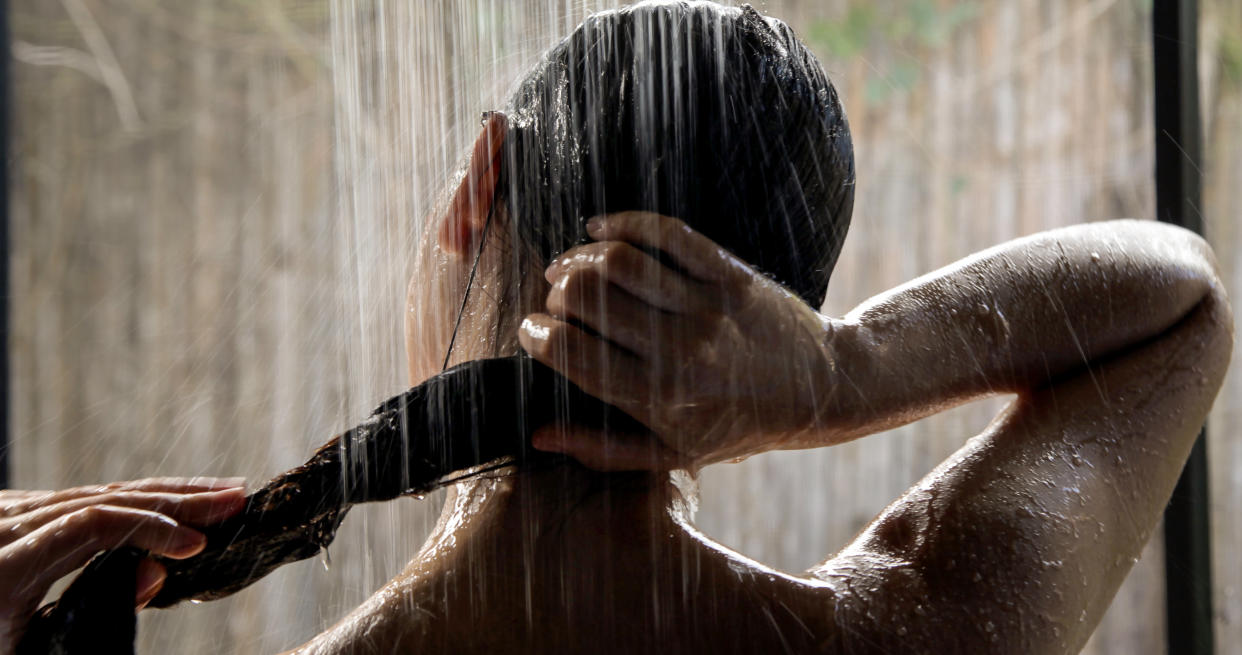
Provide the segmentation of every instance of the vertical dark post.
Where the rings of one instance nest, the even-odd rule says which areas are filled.
[[[1198,13],[1196,0],[1154,0],[1152,22],[1155,98],[1155,152],[1157,217],[1160,221],[1178,225],[1202,234],[1204,225],[1201,209],[1202,141],[1197,70],[1197,41]],[[1169,653],[1213,654],[1212,593],[1208,466],[1205,431],[1200,432],[1165,513],[1166,593]]]
[[[12,101],[10,25],[8,0],[0,0],[0,489],[8,488],[10,484],[10,418],[9,315],[10,284],[9,279],[10,252],[9,243],[10,136],[10,122]]]

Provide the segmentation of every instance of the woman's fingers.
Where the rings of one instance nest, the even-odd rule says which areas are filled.
[[[213,477],[191,477],[187,478],[173,477],[155,477],[116,483],[104,487],[115,487],[120,490],[177,493],[195,493],[240,488],[244,488],[246,481],[244,477],[217,478]]]
[[[77,498],[37,508],[17,516],[0,520],[0,536],[0,545],[11,542],[32,532],[52,521],[94,505],[103,505],[145,510],[164,514],[179,522],[194,525],[208,525],[222,520],[237,513],[243,508],[245,500],[244,490],[239,488],[220,491],[186,494],[128,491],[119,491]]]
[[[167,571],[163,565],[149,558],[145,558],[139,562],[137,571],[135,606],[141,609],[156,596],[162,587],[167,575]]]
[[[547,313],[557,319],[577,321],[609,340],[637,355],[641,359],[648,360],[660,354],[660,347],[665,346],[690,325],[699,323],[698,316],[676,316],[647,304],[617,286],[608,284],[598,271],[587,270],[564,278],[550,290],[545,303]]]
[[[690,313],[702,311],[711,304],[712,289],[685,275],[666,267],[653,257],[622,241],[609,241],[586,244],[572,249],[556,259],[545,271],[545,277],[554,287],[579,275],[594,274],[655,307],[669,312]]]
[[[746,264],[706,237],[695,231],[678,219],[649,212],[629,211],[594,217],[587,222],[587,233],[597,241],[622,241],[663,251],[691,275],[701,281],[718,283],[739,281],[748,279],[751,272]]]
[[[634,354],[649,366],[663,362],[665,368],[674,361],[685,361],[699,351],[702,341],[711,338],[714,314],[707,311],[686,315],[674,315],[649,305],[616,286],[607,284],[598,272],[586,271],[580,274],[566,277],[550,291],[545,303],[547,313],[557,319],[576,322],[586,326],[601,336]]]
[[[54,491],[33,492],[11,491],[0,493],[0,605],[0,641],[5,635],[20,634],[34,609],[54,582],[86,564],[97,553],[129,545],[163,557],[184,558],[198,554],[206,544],[205,535],[181,523],[208,524],[222,520],[240,511],[246,502],[243,478],[154,478]],[[148,559],[138,565],[134,605],[141,608],[157,594],[167,574],[164,567]]]
[[[765,280],[742,261],[677,219],[646,212],[625,212],[592,218],[586,228],[595,242],[569,250],[549,266],[544,275],[552,285],[545,304],[547,314],[531,314],[520,333],[522,344],[533,356],[566,376],[587,392],[622,409],[657,435],[605,435],[596,430],[568,427],[539,436],[537,447],[567,453],[590,467],[606,470],[672,468],[737,453],[747,454],[748,444],[741,441],[756,429],[750,415],[761,412],[780,419],[786,370],[769,374],[765,349],[785,347],[781,337],[796,337],[808,318],[790,305],[775,284],[755,284]],[[740,404],[740,382],[766,390],[761,395],[748,390],[753,402]],[[768,332],[754,331],[755,316]]]
[[[89,485],[54,491],[4,492],[13,496],[0,498],[4,505],[4,515],[11,516],[46,506],[81,498],[85,498],[120,492],[140,492],[189,494],[231,489],[244,489],[245,478],[221,478],[199,477],[186,478],[163,477],[151,478],[97,485]]]
[[[92,505],[62,517],[45,525],[18,543],[43,542],[50,553],[72,544],[95,550],[108,550],[123,546],[132,546],[174,559],[184,559],[199,553],[206,544],[206,538],[201,532],[183,525],[161,513],[140,509],[102,505]]]
[[[179,559],[187,558],[201,551],[206,542],[205,536],[193,529],[178,525],[176,521],[159,513],[129,508],[92,505],[48,523],[23,538],[4,547],[0,559],[0,575],[14,582],[13,591],[28,597],[40,598],[55,581],[82,566],[97,552],[125,546],[131,546],[149,551],[153,554]]]
[[[685,463],[679,454],[661,443],[653,434],[607,433],[601,430],[574,425],[552,424],[539,429],[532,435],[532,444],[536,449],[569,455],[589,468],[602,471],[648,470],[654,471],[671,470],[684,467]]]
[[[559,372],[587,393],[616,406],[642,423],[646,417],[637,411],[646,405],[637,401],[648,396],[648,390],[638,374],[640,361],[634,355],[604,339],[590,335],[578,327],[546,314],[532,314],[525,318],[519,330],[519,340],[523,348],[538,361]]]

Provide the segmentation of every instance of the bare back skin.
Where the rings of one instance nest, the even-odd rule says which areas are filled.
[[[649,461],[634,457],[625,443],[560,427],[536,446],[565,452],[586,463],[457,484],[433,535],[407,569],[347,617],[298,651],[309,653],[472,652],[863,653],[1073,653],[1084,645],[1155,526],[1225,372],[1232,343],[1232,320],[1211,252],[1200,238],[1178,229],[1138,220],[1082,225],[1009,242],[880,295],[839,320],[824,317],[672,218],[632,213],[606,217],[591,228],[596,242],[566,254],[528,285],[537,289],[521,323],[477,328],[512,340],[592,393],[628,411],[658,435]],[[688,503],[665,470],[676,464],[688,469],[763,450],[828,446],[901,425],[971,399],[1001,392],[1017,396],[991,424],[880,514],[853,542],[809,572],[778,572],[714,543],[690,525]],[[681,397],[660,386],[662,403],[651,403],[651,377],[623,374],[632,362],[614,353],[593,360],[584,338],[621,343],[627,325],[652,318],[597,309],[615,282],[638,294],[625,252],[657,233],[688,274],[725,298],[720,312],[699,302],[649,356],[683,363],[677,375],[705,381]],[[427,244],[451,295],[460,289],[472,221],[488,202],[482,195],[447,213],[439,245]],[[433,325],[410,331],[412,380],[435,373],[447,330]],[[776,363],[789,380],[748,386],[707,384],[744,370],[751,382]],[[429,297],[420,278],[410,293],[415,306]],[[470,193],[482,168],[469,172],[458,193]],[[587,336],[570,319],[599,333]]]

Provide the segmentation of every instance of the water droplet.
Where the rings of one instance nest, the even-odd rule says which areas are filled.
[[[322,564],[325,571],[329,571],[331,566],[331,560],[330,555],[328,549],[325,547],[320,550]]]
[[[994,632],[995,628],[993,622],[989,621],[985,623],[984,628],[986,632],[990,633]]]

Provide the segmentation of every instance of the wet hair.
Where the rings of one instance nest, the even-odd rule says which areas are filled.
[[[679,218],[818,308],[847,231],[852,210],[855,171],[851,138],[838,95],[816,59],[783,22],[762,16],[750,7],[732,8],[705,2],[657,2],[592,15],[553,50],[520,82],[509,103],[510,133],[505,145],[506,172],[500,188],[515,236],[544,262],[585,239],[584,220],[600,213],[643,209]]]

